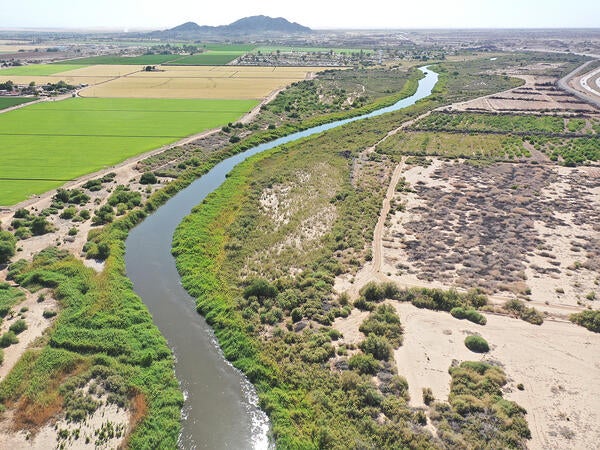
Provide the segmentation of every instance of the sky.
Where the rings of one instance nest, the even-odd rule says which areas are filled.
[[[417,28],[560,28],[577,27],[600,28],[600,0],[431,0],[423,1],[383,0],[370,0],[362,2],[355,0],[303,0],[294,2],[283,0],[229,0],[218,2],[195,0],[21,0],[15,3],[9,0],[0,0],[0,28],[100,28],[124,30],[147,29],[166,29],[188,21],[193,21],[201,25],[224,25],[243,17],[262,14],[274,17],[281,17],[317,29],[388,29]]]

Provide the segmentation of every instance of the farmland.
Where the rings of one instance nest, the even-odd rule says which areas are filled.
[[[18,67],[8,68],[0,70],[0,76],[3,78],[8,75],[31,76],[48,76],[78,68],[81,66],[69,64],[36,64],[34,65],[30,65]]]
[[[33,101],[37,100],[36,99],[35,97],[0,97],[0,110],[8,108]]]
[[[206,66],[225,65],[229,63],[246,52],[224,51],[209,51],[204,53],[188,56],[181,57],[170,62],[167,64],[174,65]]]
[[[0,173],[0,204],[8,205],[61,185],[66,181],[117,163],[130,157],[153,149],[177,140],[183,137],[236,120],[255,105],[255,101],[217,100],[164,100],[142,99],[72,99],[66,101],[41,103],[0,116],[0,133],[5,147]]]
[[[68,61],[68,64],[79,65],[153,65],[162,64],[176,59],[180,57],[179,55],[145,55],[129,57],[130,56],[118,56],[108,55],[106,56],[99,56],[75,59]]]
[[[140,72],[105,83],[84,89],[80,94],[85,97],[176,98],[250,99],[256,99],[263,98],[273,91],[297,81],[305,79],[308,74],[323,69],[310,67],[302,68],[295,68],[221,67],[211,66],[201,67],[161,66],[159,71],[145,72]]]

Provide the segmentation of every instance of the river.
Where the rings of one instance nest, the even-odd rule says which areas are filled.
[[[182,288],[171,249],[174,230],[186,215],[209,194],[223,183],[228,172],[245,159],[260,152],[358,120],[383,114],[411,106],[418,100],[429,96],[438,79],[438,74],[426,68],[421,68],[425,75],[420,81],[415,94],[392,105],[365,115],[330,123],[293,134],[255,147],[222,161],[206,174],[177,194],[131,231],[126,242],[126,274],[133,281],[135,291],[143,300],[153,317],[155,323],[167,340],[176,358],[175,371],[185,397],[182,419],[183,428],[179,446],[185,449],[269,449],[267,435],[269,425],[268,418],[258,407],[258,399],[254,388],[240,372],[224,359],[211,329],[196,311],[194,299]]]

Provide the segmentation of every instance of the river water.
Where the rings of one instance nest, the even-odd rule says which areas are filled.
[[[424,75],[415,94],[392,105],[365,115],[319,126],[260,145],[222,161],[206,174],[177,194],[130,232],[126,244],[125,256],[127,275],[133,282],[135,291],[143,300],[153,317],[155,323],[167,340],[176,358],[175,371],[185,397],[182,421],[183,428],[179,446],[184,449],[269,449],[267,434],[269,427],[268,417],[258,408],[258,399],[253,387],[240,372],[224,359],[211,329],[196,311],[194,299],[182,288],[171,250],[173,233],[184,217],[209,194],[223,183],[228,172],[248,157],[269,149],[358,120],[391,112],[413,105],[416,101],[430,95],[439,77],[435,72],[422,68]]]

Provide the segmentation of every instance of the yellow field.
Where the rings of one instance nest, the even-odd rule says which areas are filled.
[[[182,67],[160,66],[160,71],[154,72],[140,72],[127,76],[96,86],[91,86],[80,92],[80,96],[89,97],[120,98],[186,98],[209,99],[262,99],[275,90],[286,86],[296,81],[305,79],[309,73],[325,70],[325,68],[295,68],[239,67],[228,66],[222,67]]]
[[[91,66],[86,66],[76,69],[63,72],[54,76],[86,77],[114,77],[128,75],[143,70],[143,66],[127,65],[95,65]]]
[[[8,43],[4,44],[0,43],[0,52],[5,53],[16,53],[20,50],[31,51],[35,51],[36,48],[42,51],[46,51],[44,50],[50,47],[44,45],[16,44]]]
[[[306,79],[309,74],[328,69],[321,67],[260,67],[226,66],[158,66],[159,70],[154,72],[144,72],[142,66],[120,65],[94,65],[66,71],[48,76],[34,75],[3,75],[0,70],[0,82],[10,80],[18,84],[29,84],[32,80],[38,85],[57,82],[61,80],[74,85],[86,84],[91,85],[80,92],[81,97],[122,98],[162,98],[185,99],[262,99],[275,90],[282,88],[294,82]]]

